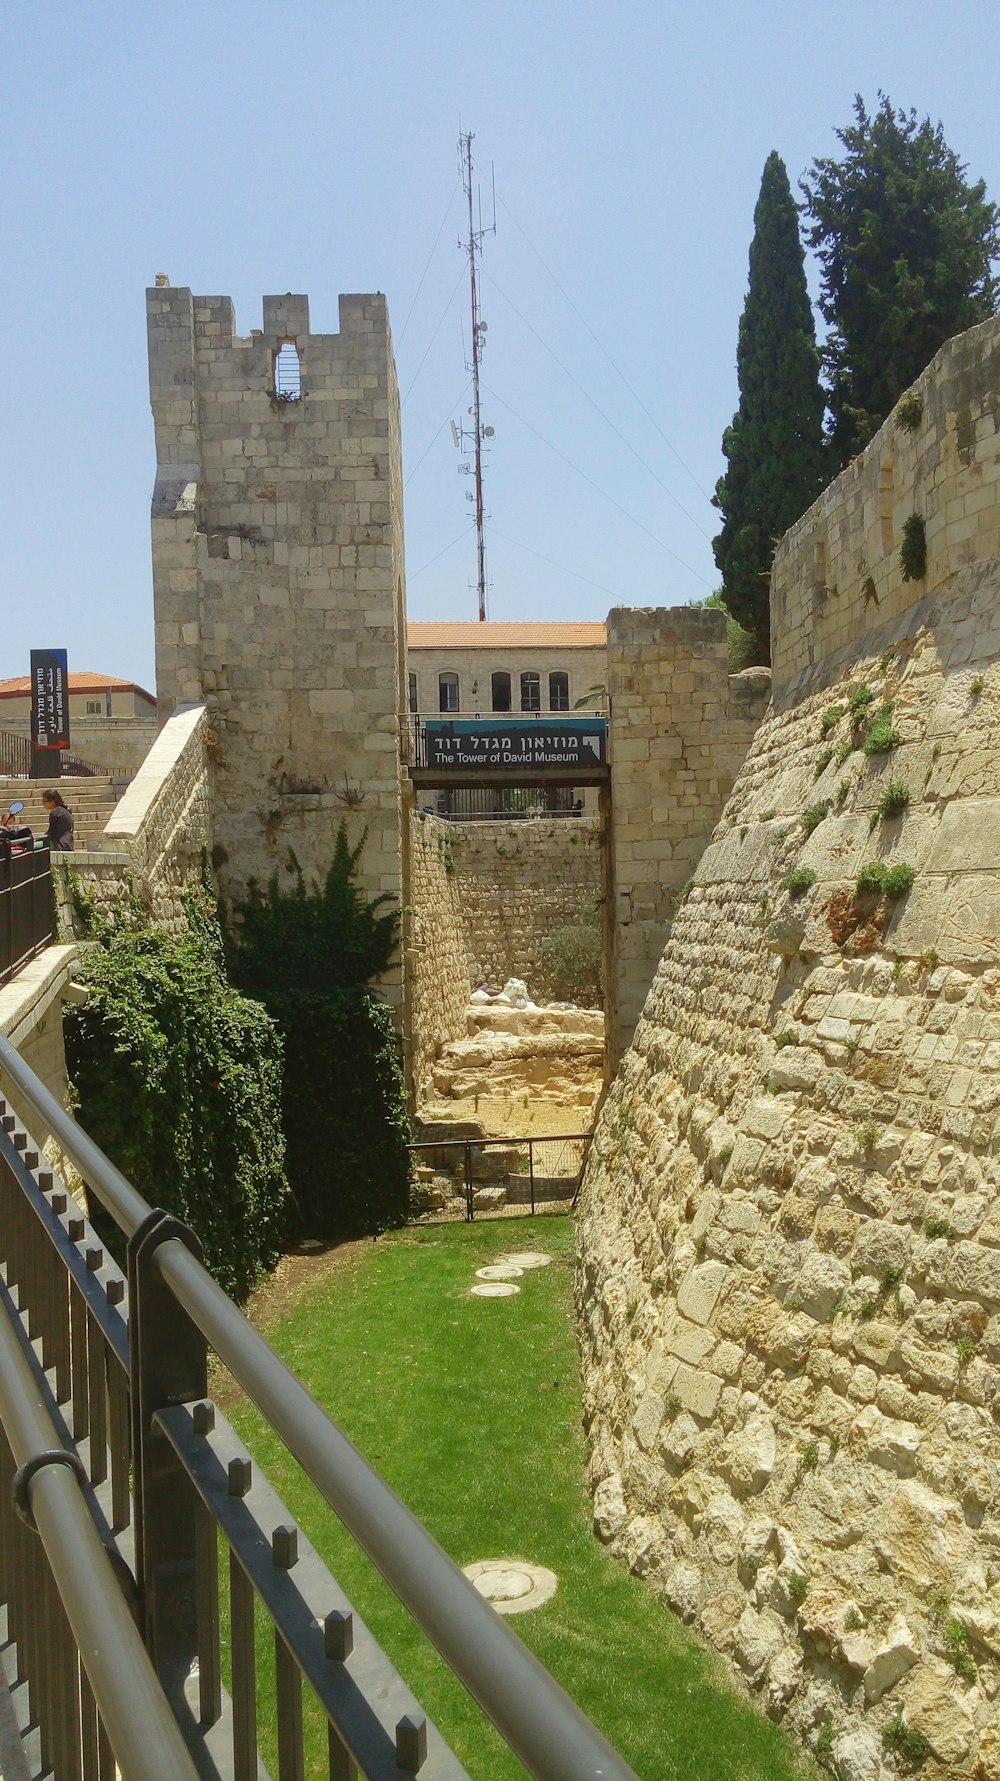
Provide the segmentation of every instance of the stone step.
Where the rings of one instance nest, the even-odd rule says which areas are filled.
[[[31,828],[37,837],[45,835],[49,815],[41,801],[44,789],[57,789],[73,813],[75,849],[92,849],[100,843],[104,829],[117,803],[113,780],[106,776],[87,778],[67,777],[56,780],[29,780],[0,776],[0,812],[5,812],[13,802],[22,801],[24,808],[18,820]]]

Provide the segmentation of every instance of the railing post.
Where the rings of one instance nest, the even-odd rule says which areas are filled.
[[[128,1246],[130,1385],[133,1436],[136,1572],[142,1606],[144,1639],[160,1681],[177,1707],[198,1652],[197,1603],[198,1540],[196,1503],[185,1473],[169,1442],[153,1423],[157,1412],[207,1395],[207,1345],[202,1334],[165,1285],[156,1264],[156,1251],[163,1242],[176,1239],[201,1260],[204,1253],[195,1235],[179,1221],[157,1209],[139,1227]]]
[[[533,1216],[535,1212],[535,1198],[533,1164],[533,1139],[529,1137],[528,1141],[529,1149],[529,1171],[531,1212]]]
[[[471,1156],[471,1146],[467,1139],[464,1146],[466,1205],[466,1213],[467,1221],[472,1221],[474,1216],[473,1197],[473,1186]]]

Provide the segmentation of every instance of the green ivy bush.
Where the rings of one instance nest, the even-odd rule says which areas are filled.
[[[409,1128],[397,1037],[390,1010],[367,986],[391,964],[398,941],[398,916],[387,893],[368,901],[353,881],[364,838],[352,851],[342,823],[325,883],[309,889],[293,857],[293,884],[281,890],[275,874],[266,891],[253,883],[226,935],[231,978],[246,993],[262,1002],[283,1036],[285,1061],[281,1107],[289,1182],[308,1235],[337,1240],[376,1232],[405,1223],[410,1200]]]
[[[541,941],[540,952],[546,982],[543,986],[555,999],[571,1001],[582,1007],[599,1008],[604,1004],[601,982],[601,935],[599,906],[590,905],[582,912],[580,921],[556,928]]]
[[[189,1223],[204,1246],[207,1265],[225,1290],[241,1302],[279,1252],[288,1207],[280,1108],[281,1042],[265,1010],[233,989],[226,978],[221,933],[212,900],[202,891],[187,898],[188,930],[177,939],[158,928],[138,931],[92,918],[93,945],[80,968],[90,994],[82,1005],[65,1009],[64,1024],[67,1062],[81,1124],[150,1203]],[[106,1241],[114,1245],[113,1230],[99,1212],[95,1219]]]

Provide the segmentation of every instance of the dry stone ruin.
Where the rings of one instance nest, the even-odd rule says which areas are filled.
[[[1000,673],[1000,323],[992,321],[949,343],[868,447],[780,543],[772,579],[773,700],[677,916],[634,1037],[598,1123],[582,1200],[578,1286],[596,1524],[602,1537],[735,1665],[766,1707],[851,1781],[888,1776],[922,1757],[924,1774],[1000,1776]],[[920,551],[901,569],[903,532]]]

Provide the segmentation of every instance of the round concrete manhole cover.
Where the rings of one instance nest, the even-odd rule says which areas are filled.
[[[524,1270],[520,1267],[510,1262],[482,1266],[476,1270],[476,1277],[481,1280],[498,1281],[522,1278]]]
[[[506,1266],[514,1266],[521,1270],[527,1270],[549,1266],[552,1257],[542,1252],[518,1252],[504,1255],[497,1259],[499,1263]]]
[[[544,1567],[513,1559],[479,1561],[464,1568],[464,1572],[478,1592],[501,1614],[511,1614],[525,1612],[540,1606],[554,1595],[558,1582],[555,1573]]]
[[[520,1291],[520,1287],[512,1282],[504,1281],[488,1281],[478,1283],[469,1289],[471,1295],[492,1298],[499,1298],[517,1295]]]

